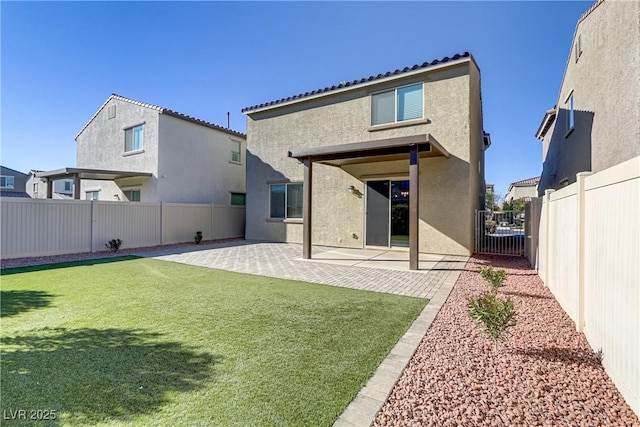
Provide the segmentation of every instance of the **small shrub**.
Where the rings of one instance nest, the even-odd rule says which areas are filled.
[[[514,326],[516,322],[516,313],[514,309],[514,305],[512,299],[500,300],[494,292],[486,292],[478,297],[471,297],[468,301],[468,312],[475,321],[484,326],[485,331],[494,344],[494,348],[497,347],[497,343],[506,339],[505,333],[508,328]]]
[[[197,231],[194,239],[196,244],[200,244],[203,238],[202,233],[201,231]]]
[[[506,272],[503,270],[494,270],[490,265],[489,267],[485,267],[480,270],[480,276],[487,281],[490,287],[491,287],[492,293],[496,294],[498,289],[503,286],[506,279]]]
[[[108,243],[104,245],[111,250],[110,251],[115,253],[116,252],[118,251],[122,243],[122,240],[118,238],[119,239],[114,239],[108,242]]]

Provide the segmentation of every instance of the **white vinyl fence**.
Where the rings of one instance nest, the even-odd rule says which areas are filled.
[[[153,203],[38,199],[3,198],[0,203],[0,254],[2,259],[75,253],[106,251],[105,243],[117,237],[123,241],[122,248],[136,248],[194,241],[196,231],[201,231],[204,240],[243,237],[245,226],[245,206],[226,206],[207,204]]]
[[[587,173],[578,174],[577,182],[557,191],[548,190],[544,196],[540,221],[537,265],[539,274],[563,308],[575,323],[577,330],[583,332],[594,351],[601,351],[605,369],[635,413],[640,415],[640,156],[595,174]]]

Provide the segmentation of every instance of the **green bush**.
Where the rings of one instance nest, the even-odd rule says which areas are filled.
[[[118,251],[122,243],[122,240],[118,238],[119,239],[113,239],[106,244],[105,245],[106,247],[110,249],[110,251],[115,253],[116,252]]]
[[[516,313],[514,309],[514,305],[512,299],[500,300],[494,292],[486,292],[478,297],[471,297],[468,301],[468,309],[469,313],[474,320],[484,326],[485,331],[489,337],[494,342],[494,346],[500,341],[506,339],[505,333],[508,328],[514,326],[516,322]]]
[[[496,294],[498,289],[503,286],[506,279],[506,272],[503,270],[493,270],[493,268],[489,266],[490,267],[485,267],[480,270],[480,276],[487,281],[490,287],[491,287],[492,293]]]

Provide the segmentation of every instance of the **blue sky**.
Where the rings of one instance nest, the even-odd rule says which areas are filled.
[[[555,104],[577,19],[593,2],[86,2],[1,2],[1,164],[25,172],[31,169],[47,170],[76,165],[75,136],[111,93],[169,108],[225,126],[229,110],[232,128],[244,132],[246,128],[241,108],[467,51],[473,54],[481,70],[485,130],[491,133],[493,145],[487,152],[486,182],[495,184],[497,192],[505,194],[509,183],[541,174],[541,143],[533,136],[546,110]]]

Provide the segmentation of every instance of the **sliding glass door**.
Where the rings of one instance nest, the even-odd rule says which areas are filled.
[[[367,181],[366,192],[366,245],[387,247],[396,246],[408,246],[409,238],[408,220],[409,204],[409,180],[377,180],[375,181]]]

